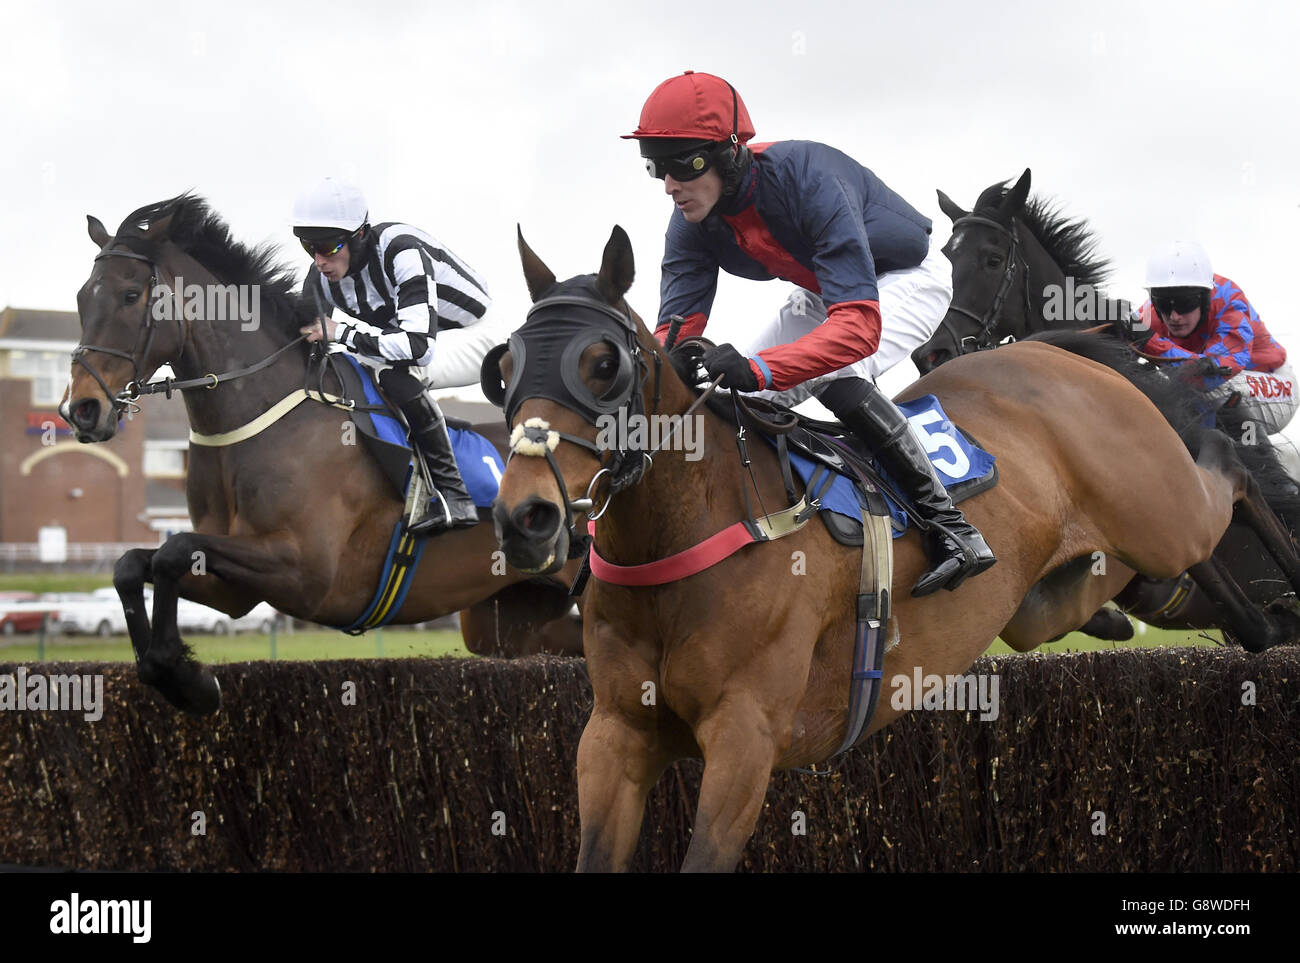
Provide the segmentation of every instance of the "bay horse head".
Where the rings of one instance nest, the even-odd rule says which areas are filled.
[[[76,294],[83,338],[73,353],[73,373],[68,392],[59,410],[82,442],[106,441],[116,434],[119,416],[132,405],[136,388],[167,362],[180,354],[185,338],[183,318],[160,323],[157,308],[162,277],[159,266],[178,198],[132,213],[112,237],[98,218],[87,214],[88,234],[99,247],[90,276]]]
[[[649,453],[625,437],[607,443],[607,427],[617,422],[619,413],[637,416],[658,405],[663,358],[657,343],[623,298],[634,277],[633,249],[625,232],[616,225],[607,243],[599,272],[560,282],[519,234],[519,247],[527,286],[534,303],[523,326],[484,359],[481,384],[487,397],[502,407],[511,430],[512,469],[507,471],[492,511],[496,532],[508,564],[529,573],[551,573],[585,549],[586,533],[575,530],[577,512],[597,519],[615,494],[638,481],[651,461]],[[517,454],[540,456],[518,462]]]
[[[133,409],[139,395],[165,390],[186,392],[187,404],[200,423],[215,423],[274,402],[276,387],[254,390],[242,383],[236,392],[203,391],[266,368],[275,360],[278,383],[300,380],[306,348],[294,355],[285,354],[301,323],[316,313],[295,294],[294,270],[279,262],[273,245],[251,248],[233,241],[227,226],[200,197],[186,194],[141,208],[127,217],[111,237],[98,218],[87,216],[89,237],[99,246],[90,275],[76,295],[83,337],[72,355],[72,378],[60,411],[82,442],[106,441],[116,433],[120,416]],[[150,378],[166,364],[182,379],[149,385]],[[265,363],[227,372],[226,366],[265,358]],[[274,323],[261,325],[263,315]]]

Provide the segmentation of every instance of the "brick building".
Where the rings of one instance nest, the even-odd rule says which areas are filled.
[[[107,443],[80,445],[57,411],[71,374],[70,354],[81,336],[76,313],[5,308],[0,314],[0,565],[36,561],[40,539],[61,531],[69,562],[99,562],[117,557],[127,545],[158,545],[164,533],[188,526],[183,493],[187,427],[183,403],[153,397],[143,400],[142,409]]]

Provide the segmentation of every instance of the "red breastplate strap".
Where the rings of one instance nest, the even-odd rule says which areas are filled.
[[[758,540],[744,521],[738,522],[690,548],[661,560],[637,565],[620,565],[608,562],[600,557],[593,543],[590,549],[589,564],[593,576],[607,583],[628,586],[649,586],[669,583],[698,573],[716,564],[747,545]],[[587,531],[594,536],[596,523],[589,522]]]

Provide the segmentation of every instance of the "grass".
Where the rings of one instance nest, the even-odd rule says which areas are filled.
[[[7,574],[0,576],[0,591],[25,591],[37,593],[56,592],[90,592],[96,589],[112,586],[112,577],[109,573],[100,575],[72,573],[36,573],[32,574]]]
[[[386,657],[470,657],[457,630],[418,631],[393,628],[355,637],[324,629],[276,633],[275,658],[281,660],[308,660]],[[1041,645],[1034,652],[1055,653],[1148,647],[1222,644],[1220,632],[1159,630],[1135,622],[1138,634],[1129,642],[1105,642],[1073,632],[1057,642]],[[257,633],[232,636],[190,635],[186,638],[201,661],[212,664],[270,659],[272,655],[270,637]],[[100,640],[77,636],[54,636],[46,641],[45,658],[49,661],[131,661],[135,660],[127,637]],[[0,575],[0,590],[22,590],[34,592],[87,591],[111,585],[110,575],[58,574]],[[18,636],[0,643],[0,660],[37,662],[38,644],[35,636]],[[986,652],[991,655],[1008,654],[1014,651],[999,639]]]
[[[1222,645],[1222,637],[1219,631],[1207,632],[1196,630],[1165,630],[1134,622],[1137,633],[1132,640],[1124,642],[1102,641],[1077,632],[1069,634],[1056,642],[1042,644],[1032,651],[1036,653],[1055,653],[1131,649],[1137,647],[1191,646]],[[986,654],[993,655],[1015,653],[1013,649],[999,638],[989,648]]]
[[[309,660],[390,657],[471,657],[457,631],[387,629],[355,637],[328,630],[297,631],[292,634],[276,633],[275,658],[279,660]],[[1055,653],[1166,646],[1211,645],[1222,641],[1219,633],[1162,630],[1138,625],[1139,634],[1130,642],[1104,642],[1074,632],[1057,642],[1041,646],[1034,652]],[[232,636],[190,635],[186,638],[201,661],[210,664],[265,660],[272,658],[270,636],[257,633]],[[125,636],[104,640],[75,636],[54,636],[46,640],[45,661],[84,661],[129,662],[135,660],[128,640]],[[0,645],[0,662],[38,662],[38,644],[35,636],[18,636]],[[986,652],[991,655],[1013,653],[1010,647],[998,639]]]
[[[384,657],[470,657],[457,630],[411,631],[390,629],[373,631],[363,636],[352,636],[329,630],[297,631],[292,634],[276,633],[275,658],[282,660],[350,659]],[[189,635],[185,637],[200,660],[209,664],[265,660],[272,658],[270,637],[258,632],[233,636]],[[132,662],[134,657],[129,640],[124,636],[103,640],[74,636],[54,636],[46,639],[45,661],[81,661]],[[34,662],[38,660],[38,642],[35,636],[18,636],[0,646],[0,662]]]

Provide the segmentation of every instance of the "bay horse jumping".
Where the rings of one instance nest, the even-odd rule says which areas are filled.
[[[831,756],[845,737],[861,553],[834,542],[824,526],[814,520],[777,543],[751,544],[691,576],[643,588],[610,583],[593,576],[584,590],[584,648],[595,701],[577,755],[581,870],[625,870],[634,855],[647,793],[673,760],[702,756],[704,768],[695,824],[683,870],[733,870],[756,824],[772,770],[815,764]],[[997,553],[998,565],[952,592],[916,599],[895,591],[882,679],[961,673],[1001,634],[1022,652],[1074,626],[1119,589],[1112,575],[1089,573],[1094,551],[1157,578],[1202,569],[1251,483],[1222,433],[1205,431],[1195,460],[1153,403],[1117,372],[1049,344],[1026,343],[959,359],[924,378],[899,397],[937,394],[947,413],[998,458],[1000,482],[962,505]],[[507,559],[522,569],[546,570],[566,558],[581,507],[597,517],[592,552],[609,564],[632,565],[667,559],[747,517],[747,504],[788,505],[774,449],[754,438],[747,445],[753,477],[736,456],[736,427],[706,407],[698,411],[700,445],[648,454],[629,437],[601,447],[590,409],[683,417],[698,397],[624,299],[635,272],[627,234],[615,227],[598,273],[561,282],[520,238],[524,273],[535,307],[510,343],[484,360],[484,390],[503,397],[516,442],[493,511]],[[913,530],[895,542],[894,585],[911,586],[927,564],[920,538]],[[1176,509],[1138,502],[1129,492],[1158,483]],[[867,731],[878,731],[905,711],[883,696]]]
[[[932,339],[913,353],[912,359],[923,374],[958,356],[1050,331],[1087,329],[1128,318],[1129,304],[1105,296],[1107,262],[1097,254],[1097,238],[1084,220],[1068,220],[1043,199],[1029,196],[1031,172],[1026,169],[1013,186],[997,182],[981,193],[972,211],[966,211],[939,190],[940,207],[953,222],[953,235],[943,249],[953,264],[953,297],[951,307]],[[1154,626],[1175,629],[1232,629],[1222,623],[1218,604],[1185,575],[1171,581],[1134,578],[1114,600],[1121,610]],[[1261,607],[1288,599],[1293,591],[1288,579],[1249,525],[1233,522],[1216,552],[1223,574],[1237,582],[1250,602]],[[1293,532],[1300,522],[1300,491],[1262,431],[1246,430],[1238,419],[1221,422],[1278,518]],[[1133,631],[1126,618],[1112,609],[1101,609],[1082,626],[1082,631],[1104,638],[1129,639]],[[1165,497],[1157,486],[1134,494],[1149,501]],[[1252,639],[1237,640],[1252,648]],[[1151,371],[1149,381],[1162,377]]]
[[[140,678],[181,709],[198,714],[217,711],[221,695],[213,673],[194,660],[176,625],[177,598],[185,597],[238,617],[263,599],[290,616],[330,625],[349,625],[363,613],[376,591],[387,551],[404,504],[365,447],[345,430],[347,411],[310,400],[293,407],[259,433],[224,447],[190,444],[186,491],[194,532],[171,536],[158,549],[128,551],[117,563],[113,579],[125,609]],[[88,216],[89,235],[99,248],[90,276],[77,294],[83,341],[74,353],[71,383],[60,410],[83,443],[112,439],[124,410],[158,368],[170,364],[184,398],[192,434],[218,435],[254,421],[299,388],[340,394],[337,376],[308,377],[310,347],[298,333],[319,312],[295,296],[292,270],[275,262],[271,247],[251,249],[232,240],[228,228],[199,197],[184,195],[134,211],[111,237],[98,219]],[[408,625],[468,609],[466,640],[471,649],[512,651],[528,647],[536,630],[565,615],[571,606],[564,580],[532,578],[501,563],[490,523],[484,523],[434,536],[393,622]],[[188,295],[234,285],[258,314],[253,323],[213,316],[212,301]],[[184,317],[155,318],[159,287],[184,281]],[[549,644],[575,655],[577,633],[564,618]],[[152,621],[145,609],[143,583],[154,583]],[[499,423],[485,430],[504,442]]]

